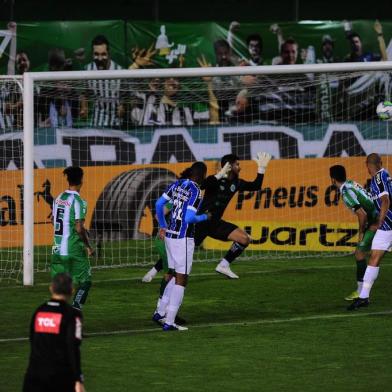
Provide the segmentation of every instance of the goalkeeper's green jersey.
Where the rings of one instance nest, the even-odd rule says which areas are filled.
[[[344,204],[351,210],[354,212],[360,208],[363,208],[367,215],[368,222],[374,222],[377,218],[377,211],[375,206],[372,200],[370,195],[366,191],[366,190],[357,183],[351,180],[346,180],[340,188],[340,190]]]
[[[75,226],[76,220],[84,220],[87,212],[87,202],[80,197],[79,192],[68,190],[59,195],[53,202],[54,238],[52,253],[62,256],[81,256],[86,255],[85,246],[77,232]]]

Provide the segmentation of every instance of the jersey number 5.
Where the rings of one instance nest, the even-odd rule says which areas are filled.
[[[63,235],[63,220],[64,212],[65,212],[64,208],[57,208],[56,218],[55,223],[55,235]]]

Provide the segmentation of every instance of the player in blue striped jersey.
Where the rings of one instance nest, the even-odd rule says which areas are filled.
[[[167,308],[166,317],[163,327],[164,332],[165,331],[186,329],[183,327],[177,326],[174,321],[182,302],[187,281],[187,278],[191,271],[194,248],[194,235],[195,229],[194,224],[208,219],[208,214],[197,215],[197,211],[200,205],[202,198],[200,189],[200,185],[206,176],[207,168],[203,162],[196,162],[188,169],[186,175],[180,176],[185,178],[179,179],[170,185],[167,190],[159,199],[156,204],[156,212],[160,228],[159,234],[162,239],[164,238],[168,257],[168,265],[169,269],[174,270],[176,274],[169,281],[161,298],[159,308],[153,317],[153,321],[161,321],[164,317]],[[167,223],[164,214],[164,206],[170,201],[173,205]]]
[[[369,305],[369,297],[371,289],[378,276],[380,263],[385,253],[392,245],[392,207],[391,203],[392,193],[392,180],[388,171],[383,168],[381,158],[377,153],[373,153],[367,156],[366,164],[370,175],[372,176],[371,185],[371,191],[372,197],[379,215],[378,227],[372,243],[371,253],[367,268],[363,280],[363,286],[359,298],[354,301],[348,308],[348,310],[355,310]]]

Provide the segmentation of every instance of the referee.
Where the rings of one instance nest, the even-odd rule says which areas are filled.
[[[30,327],[30,336],[31,350],[28,368],[25,376],[23,390],[25,392],[84,392],[83,377],[81,370],[80,347],[82,336],[82,313],[67,303],[72,295],[72,279],[67,273],[59,273],[54,277],[50,286],[51,299],[40,306],[33,314]]]

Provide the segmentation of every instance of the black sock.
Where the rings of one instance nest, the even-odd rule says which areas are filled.
[[[80,309],[85,304],[88,294],[90,288],[92,284],[90,280],[86,282],[82,283],[78,288],[75,294],[72,305]]]
[[[367,264],[365,259],[361,260],[358,260],[357,263],[357,269],[356,273],[357,277],[357,281],[362,282],[363,280],[364,275],[367,267]]]
[[[163,268],[163,261],[161,257],[155,264],[154,267],[158,272],[162,270]]]
[[[237,242],[233,242],[232,246],[226,254],[224,258],[226,260],[230,263],[235,260],[238,256],[240,256],[242,252],[246,249],[247,245],[246,246],[241,244]]]

